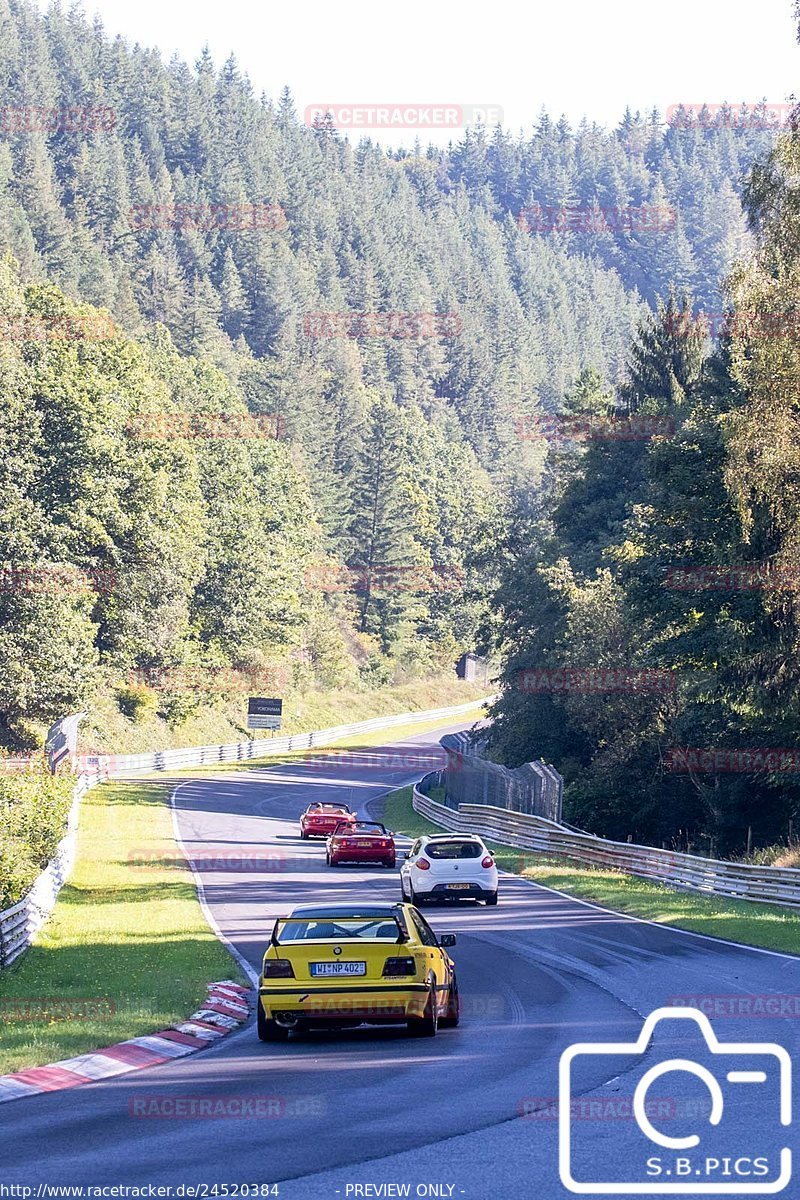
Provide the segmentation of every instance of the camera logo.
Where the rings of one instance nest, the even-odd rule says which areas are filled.
[[[649,1014],[635,1043],[575,1043],[562,1053],[559,1069],[559,1166],[561,1181],[570,1192],[581,1194],[774,1194],[785,1189],[792,1177],[792,1151],[785,1146],[754,1155],[742,1146],[742,1130],[750,1138],[780,1135],[778,1127],[791,1125],[791,1060],[785,1048],[773,1043],[719,1042],[707,1016],[697,1009],[665,1007]],[[637,1081],[633,1095],[631,1137],[605,1155],[580,1142],[588,1122],[572,1123],[575,1097],[596,1085],[598,1056],[610,1056],[604,1079],[622,1074]],[[660,1079],[659,1095],[665,1092],[665,1076],[676,1089],[676,1111],[684,1117],[685,1130],[672,1129],[677,1136],[665,1135],[653,1120],[647,1092]],[[658,1025],[670,1043],[693,1032],[701,1036],[692,1046],[694,1057],[666,1057],[656,1061],[658,1048],[651,1045]],[[601,1170],[600,1158],[608,1158],[609,1171]],[[594,1178],[575,1178],[589,1173]]]

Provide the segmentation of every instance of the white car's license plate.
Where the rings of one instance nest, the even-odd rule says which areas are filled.
[[[310,967],[312,976],[360,976],[366,974],[366,962],[311,962]]]
[[[462,883],[449,883],[448,886],[449,889],[468,889],[471,885],[468,883]]]

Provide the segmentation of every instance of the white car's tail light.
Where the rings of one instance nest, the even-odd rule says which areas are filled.
[[[483,868],[490,868],[494,866],[494,860],[490,855],[486,855],[488,856],[484,857],[481,864]]]
[[[421,858],[415,864],[418,869],[423,870],[429,870],[431,865],[425,858]]]

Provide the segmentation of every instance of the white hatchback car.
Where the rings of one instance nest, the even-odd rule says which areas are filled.
[[[488,905],[496,905],[498,901],[498,873],[493,857],[481,839],[472,835],[445,834],[420,837],[414,842],[403,863],[400,873],[403,899],[417,905],[428,901],[466,898],[483,900]]]

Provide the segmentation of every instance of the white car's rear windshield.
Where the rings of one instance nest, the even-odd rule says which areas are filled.
[[[440,859],[474,859],[480,857],[483,852],[481,845],[472,841],[454,841],[428,843],[424,848],[425,856],[435,860]]]

